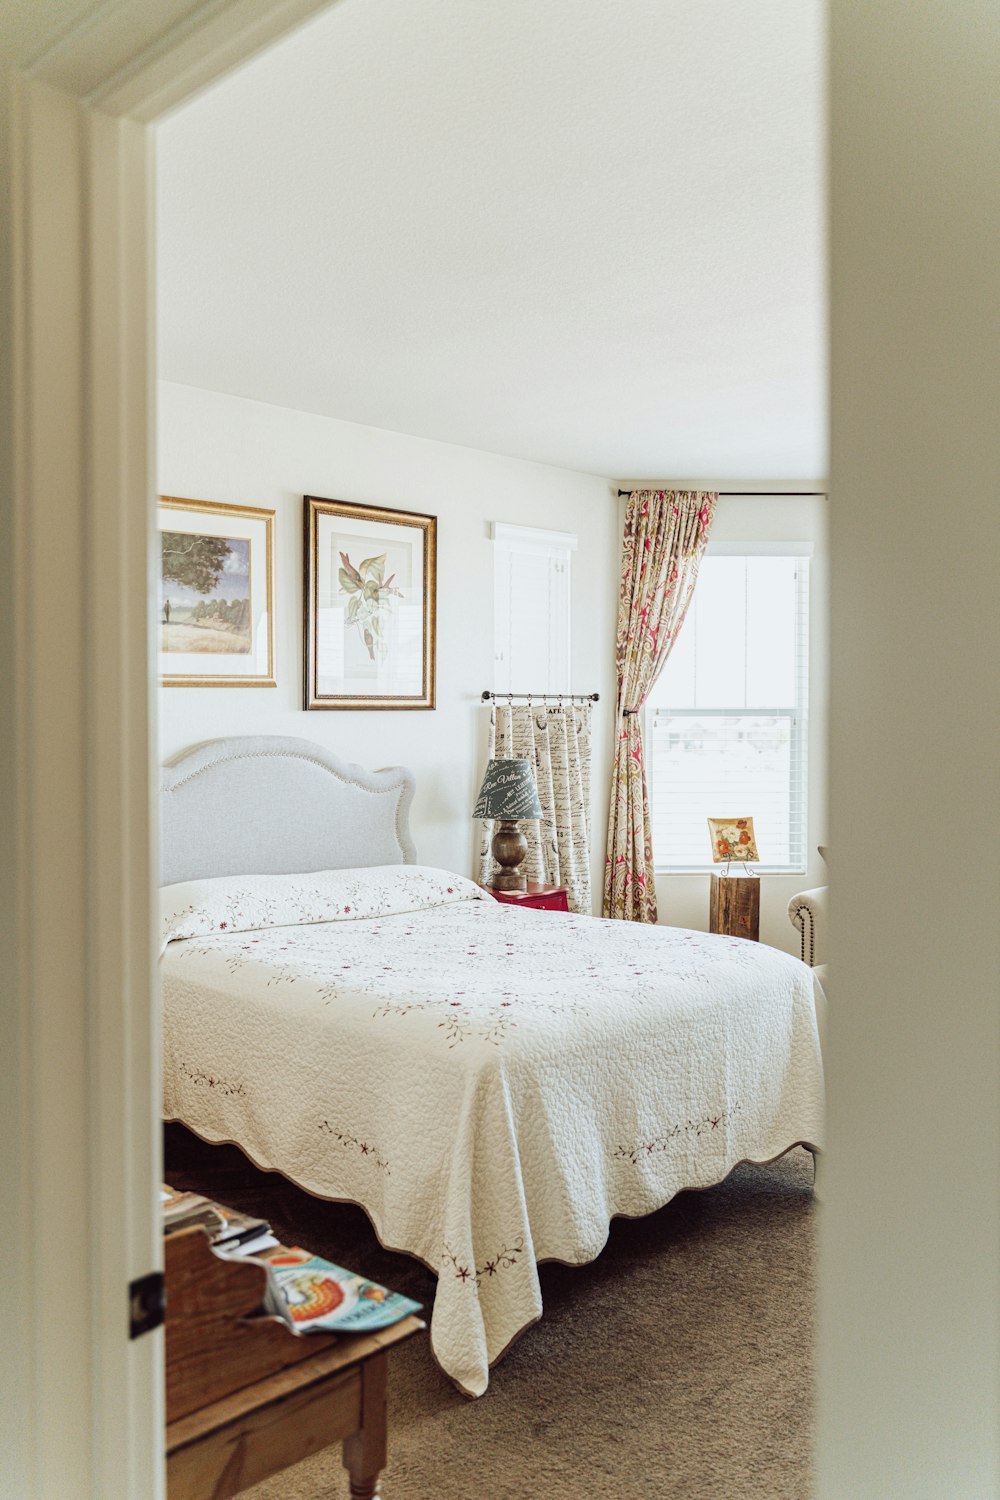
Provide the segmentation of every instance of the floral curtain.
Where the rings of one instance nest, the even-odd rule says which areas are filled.
[[[616,727],[603,907],[604,916],[656,923],[657,913],[640,710],[664,666],[688,609],[718,500],[717,492],[638,490],[631,493],[626,508],[616,649],[618,687]]]
[[[502,700],[492,705],[489,756],[527,759],[533,767],[544,818],[539,822],[525,822],[520,825],[529,845],[525,867],[528,879],[546,885],[566,885],[569,910],[591,914],[592,908],[590,857],[591,702],[551,704],[545,702],[514,704]],[[480,852],[480,882],[489,883],[493,863],[490,849],[494,823],[484,821]]]

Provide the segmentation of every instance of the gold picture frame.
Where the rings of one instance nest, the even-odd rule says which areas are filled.
[[[304,709],[431,709],[435,708],[436,652],[436,516],[305,495],[304,500]]]
[[[276,687],[274,641],[273,575],[274,565],[274,509],[170,496],[158,497],[160,541],[160,583],[157,618],[160,680],[164,687]]]

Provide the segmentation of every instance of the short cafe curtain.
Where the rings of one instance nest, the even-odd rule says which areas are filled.
[[[684,621],[718,502],[718,492],[640,490],[631,492],[626,508],[616,649],[618,687],[615,743],[603,906],[604,916],[656,923],[657,912],[640,710],[661,672]]]
[[[529,880],[542,884],[566,886],[569,911],[592,913],[590,858],[591,708],[589,701],[551,705],[546,701],[515,705],[499,700],[492,707],[488,755],[528,759],[533,769],[543,816],[540,821],[519,824],[529,846],[524,868]],[[480,882],[489,885],[493,869],[491,846],[493,823],[484,823],[480,852]]]

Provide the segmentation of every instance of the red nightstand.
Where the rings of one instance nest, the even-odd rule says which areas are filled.
[[[538,909],[568,912],[568,899],[567,888],[562,886],[550,886],[528,882],[526,891],[511,891],[499,890],[487,884],[482,887],[499,902]]]

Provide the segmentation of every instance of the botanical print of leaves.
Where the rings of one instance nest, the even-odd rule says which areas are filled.
[[[371,661],[383,664],[389,651],[384,632],[392,597],[403,598],[402,590],[394,586],[395,573],[384,579],[387,554],[365,558],[355,568],[347,552],[340,551],[341,567],[337,570],[341,592],[350,596],[345,615],[346,623],[357,630],[363,641]]]

